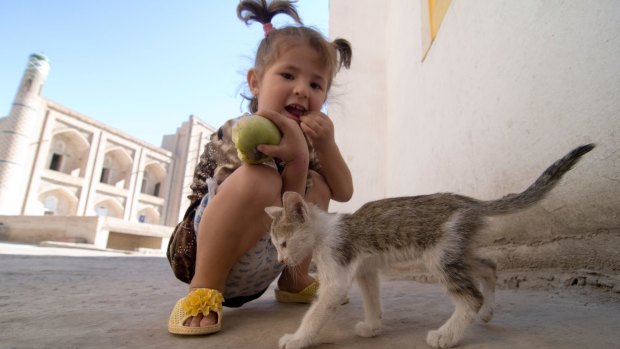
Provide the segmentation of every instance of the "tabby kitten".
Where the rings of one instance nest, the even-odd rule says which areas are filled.
[[[487,323],[493,317],[496,267],[494,262],[477,256],[469,241],[482,228],[484,217],[512,213],[526,208],[541,200],[578,161],[585,154],[595,147],[591,143],[577,148],[550,166],[531,186],[521,193],[508,195],[498,200],[486,201],[449,193],[385,199],[367,203],[353,214],[331,214],[304,202],[302,197],[293,191],[283,194],[283,207],[269,207],[264,210],[272,217],[271,238],[277,249],[279,260],[290,266],[296,266],[311,253],[317,266],[320,289],[318,298],[304,315],[300,326],[294,334],[286,334],[279,341],[280,348],[293,349],[304,348],[317,343],[318,333],[333,311],[347,294],[354,278],[358,283],[363,297],[364,321],[355,325],[355,332],[364,338],[379,335],[381,328],[381,312],[378,270],[392,263],[421,259],[447,289],[455,304],[455,311],[445,324],[427,334],[427,344],[438,349],[456,345],[463,336],[466,328],[477,318]]]

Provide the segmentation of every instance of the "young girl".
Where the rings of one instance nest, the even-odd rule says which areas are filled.
[[[284,191],[295,191],[305,196],[307,200],[326,210],[330,199],[348,202],[353,191],[351,174],[335,142],[333,125],[330,119],[320,111],[325,102],[334,76],[341,66],[350,67],[351,49],[349,43],[341,38],[329,43],[317,30],[304,27],[293,5],[289,1],[243,0],[237,7],[237,16],[247,24],[253,21],[263,24],[265,35],[258,48],[254,66],[246,75],[251,94],[250,111],[268,118],[279,127],[283,135],[281,143],[277,146],[259,145],[257,150],[275,158],[272,163],[256,165],[245,164],[239,160],[231,140],[231,128],[239,118],[230,120],[211,136],[195,172],[192,199],[202,198],[196,212],[195,227],[197,234],[195,272],[191,278],[189,294],[177,302],[169,320],[168,329],[170,333],[187,335],[212,333],[221,330],[222,318],[222,306],[237,307],[260,296],[279,275],[275,297],[279,302],[311,303],[319,285],[309,274],[310,255],[297,269],[289,269],[277,260],[277,254],[269,239],[268,229],[271,221],[263,208],[270,206],[281,206],[281,196]],[[301,25],[275,29],[270,22],[276,14],[287,14]]]

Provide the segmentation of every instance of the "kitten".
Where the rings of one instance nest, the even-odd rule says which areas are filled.
[[[358,283],[363,297],[364,321],[355,325],[355,332],[361,337],[373,337],[380,333],[381,307],[380,303],[378,270],[391,263],[421,259],[447,289],[455,304],[455,311],[445,324],[427,334],[427,344],[438,349],[456,345],[463,336],[466,328],[477,318],[487,323],[493,316],[496,267],[494,262],[477,256],[470,245],[471,238],[482,228],[484,217],[512,213],[526,208],[541,200],[578,161],[585,154],[595,148],[592,143],[577,148],[553,164],[524,192],[505,196],[499,200],[485,201],[449,193],[385,199],[367,203],[353,214],[331,214],[304,202],[302,196],[292,191],[283,194],[283,208],[269,207],[264,210],[272,217],[271,238],[278,251],[278,259],[290,266],[296,266],[311,253],[317,266],[320,288],[319,295],[304,316],[300,326],[294,334],[286,334],[279,341],[280,348],[292,349],[304,348],[317,343],[318,334],[332,312],[347,294],[354,278]]]

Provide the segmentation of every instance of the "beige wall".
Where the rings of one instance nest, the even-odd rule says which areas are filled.
[[[575,254],[584,254],[582,266],[596,259],[591,254],[601,252],[601,258],[618,267],[620,254],[607,246],[620,246],[620,151],[620,66],[616,60],[620,55],[620,20],[620,1],[486,0],[452,1],[437,37],[423,63],[421,44],[421,2],[408,0],[376,1],[332,0],[330,4],[330,37],[345,37],[353,43],[353,69],[338,76],[329,113],[336,125],[337,139],[354,175],[355,195],[350,203],[332,206],[332,210],[351,211],[370,199],[448,191],[488,199],[523,190],[552,162],[579,144],[594,142],[599,145],[565,179],[546,201],[525,213],[491,221],[492,233],[483,236],[487,244],[500,244],[526,262],[533,253],[543,259],[550,248],[564,260]],[[573,241],[593,241],[588,248]],[[545,259],[550,263],[559,258]]]
[[[384,197],[386,188],[385,169],[388,151],[385,139],[387,128],[386,118],[388,103],[386,84],[386,68],[387,60],[385,39],[387,34],[388,9],[381,1],[365,1],[361,7],[357,1],[331,1],[330,2],[330,38],[342,37],[350,41],[353,47],[353,58],[351,70],[342,69],[336,78],[328,99],[328,112],[334,123],[337,142],[341,148],[343,155],[353,174],[355,191],[353,199],[349,203],[343,204],[332,202],[329,207],[338,211],[351,211],[367,201]]]
[[[129,250],[136,250],[142,248],[160,250],[165,251],[174,228],[161,225],[138,223],[109,217],[49,216],[6,216],[0,215],[0,240],[4,240],[31,243],[38,243],[49,240],[65,242],[86,243],[102,249],[107,248]]]

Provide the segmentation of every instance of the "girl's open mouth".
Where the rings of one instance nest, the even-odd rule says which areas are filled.
[[[300,121],[301,116],[303,116],[305,112],[305,109],[299,106],[294,105],[290,105],[285,107],[285,109],[290,116],[296,121]]]

